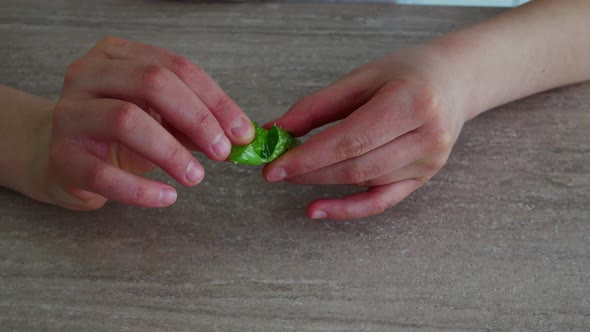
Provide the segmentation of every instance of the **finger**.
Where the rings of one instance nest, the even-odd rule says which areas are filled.
[[[405,134],[398,138],[359,157],[348,159],[326,167],[307,173],[302,174],[298,176],[287,178],[287,182],[303,184],[358,184],[393,173],[420,158],[429,151],[424,151],[422,142],[420,142],[422,136],[415,131]]]
[[[143,175],[159,167],[158,166],[137,152],[126,146],[121,143],[117,144],[110,144],[110,154],[109,159],[103,159],[117,167],[123,169],[123,170],[132,174]],[[100,158],[102,154],[95,154]]]
[[[107,61],[85,60],[90,62],[78,72],[76,77],[71,77],[71,83],[96,96],[126,100],[136,104],[149,106],[155,110],[167,121],[188,137],[210,158],[216,160],[225,160],[229,154],[231,147],[231,143],[225,135],[218,122],[206,105],[175,75],[167,69],[161,66],[140,64],[124,60],[111,60]]]
[[[52,194],[52,203],[70,210],[83,211],[95,210],[101,208],[108,200],[107,198],[87,191],[76,188],[62,188],[56,185],[56,189]]]
[[[414,179],[409,179],[403,181],[382,186],[369,188],[367,191],[351,195],[345,198],[327,199],[320,199],[313,202],[307,207],[307,214],[310,219],[322,219],[343,220],[361,218],[380,213],[386,209],[395,205],[422,185],[422,181]]]
[[[199,151],[198,147],[185,135],[173,126],[163,119],[161,117],[158,113],[148,106],[146,112],[165,128],[165,130],[169,132],[173,137],[190,151]]]
[[[159,124],[154,118],[134,104],[116,99],[91,99],[93,100],[79,102],[79,105],[72,105],[74,110],[68,114],[70,120],[76,124],[74,128],[78,134],[120,143],[160,167],[182,184],[188,186],[193,186],[201,182],[204,176],[203,168],[190,152]]]
[[[166,121],[162,121],[161,123],[162,125],[173,137],[190,151],[199,151],[201,152],[196,144],[192,142],[192,140],[173,126],[171,125]]]
[[[421,180],[425,182],[433,175],[425,172],[419,164],[418,166],[419,161],[411,164],[407,165],[388,174],[366,181],[357,183],[358,186],[367,187],[376,187],[385,185],[397,182],[408,179],[417,179]]]
[[[426,182],[436,174],[442,167],[446,158],[442,159],[424,160],[419,160],[407,165],[388,174],[363,182],[356,183],[357,185],[370,187],[379,186],[404,180],[413,178]]]
[[[274,124],[285,129],[296,136],[303,136],[313,129],[344,118],[369,100],[379,86],[378,82],[375,82],[376,75],[372,71],[366,70],[359,70],[353,72],[319,91],[298,101],[283,116],[264,125],[265,129]]]
[[[396,84],[386,86],[372,99],[336,126],[326,129],[290,151],[264,169],[264,174],[267,180],[272,182],[307,173],[349,159],[358,157],[400,136],[417,128],[427,121],[428,112],[423,109],[422,101],[415,98],[413,90]]]
[[[218,120],[225,133],[234,143],[242,145],[249,143],[254,138],[254,129],[249,119],[237,105],[204,70],[189,60],[164,49],[157,47],[137,42],[114,37],[107,37],[98,43],[95,49],[111,59],[129,60],[146,64],[163,66],[173,73],[191,89],[194,94],[200,98]]]
[[[81,153],[75,158],[70,159],[69,169],[73,170],[68,176],[69,179],[82,189],[105,197],[112,200],[125,204],[146,207],[164,207],[173,204],[176,200],[177,194],[174,188],[164,183],[133,175],[115,167],[88,153]]]

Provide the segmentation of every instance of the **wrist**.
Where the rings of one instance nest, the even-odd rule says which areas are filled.
[[[409,50],[410,54],[405,57],[415,70],[417,70],[445,101],[446,107],[456,115],[457,120],[463,123],[473,117],[472,110],[469,106],[470,86],[471,76],[468,68],[465,64],[465,58],[458,46],[448,42],[444,43],[438,40],[421,45]]]
[[[49,160],[49,148],[51,139],[52,121],[52,107],[49,105],[45,105],[44,109],[36,114],[37,117],[31,121],[28,130],[27,138],[23,141],[21,159],[18,163],[23,166],[18,173],[13,175],[14,181],[13,189],[39,201],[50,203],[48,168]]]
[[[47,179],[46,172],[48,149],[51,131],[52,110],[55,104],[46,99],[4,86],[0,86],[0,104],[4,105],[0,113],[0,132],[2,132],[2,140],[0,140],[0,186],[4,186],[41,201],[48,202],[48,197],[45,184]]]
[[[587,60],[590,53],[590,46],[582,41],[588,33],[587,17],[590,12],[590,6],[587,1],[560,2],[556,1],[534,1],[472,26],[441,37],[430,42],[426,45],[446,58],[449,80],[460,81],[455,85],[459,107],[465,109],[466,121],[485,111],[504,104],[545,90],[590,79],[590,67]]]
[[[52,111],[53,107],[44,111],[42,117],[39,118],[37,124],[34,128],[32,139],[27,150],[26,167],[27,176],[23,184],[23,188],[21,192],[30,197],[37,200],[48,203],[52,203],[49,187],[50,187],[50,177],[48,168],[49,162],[49,153],[52,131],[52,120],[53,116]]]
[[[472,61],[478,57],[472,53],[476,51],[470,38],[461,34],[450,34],[434,40],[427,44],[427,48],[433,53],[438,54],[439,64],[444,70],[440,79],[442,81],[441,85],[446,86],[450,97],[453,101],[451,106],[457,109],[465,122],[485,111],[485,107],[477,101],[488,100],[487,92],[493,92],[493,86],[488,86],[488,88],[482,91],[477,88],[483,78],[478,76],[477,66],[483,64]]]

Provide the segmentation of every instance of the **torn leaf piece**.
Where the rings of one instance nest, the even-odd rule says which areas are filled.
[[[288,150],[299,144],[299,141],[286,131],[274,125],[269,130],[259,127],[257,123],[253,122],[255,130],[255,137],[250,144],[243,146],[233,145],[228,160],[237,163],[251,165],[259,165],[268,163],[276,159]]]

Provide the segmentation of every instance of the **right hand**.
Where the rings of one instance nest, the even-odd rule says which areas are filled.
[[[88,210],[99,208],[109,199],[126,204],[148,207],[161,207],[170,205],[176,201],[176,191],[170,185],[139,176],[159,166],[184,186],[195,186],[204,178],[204,169],[188,149],[195,148],[214,160],[221,161],[228,157],[232,143],[245,145],[253,139],[254,131],[250,121],[244,113],[202,69],[188,60],[163,49],[119,38],[107,37],[100,41],[85,55],[70,65],[65,76],[62,93],[53,111],[52,126],[46,147],[44,166],[41,170],[45,179],[46,201],[69,209]]]

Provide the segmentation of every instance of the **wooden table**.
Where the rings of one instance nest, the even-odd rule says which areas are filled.
[[[486,113],[466,125],[447,165],[431,182],[397,206],[376,217],[350,222],[318,222],[305,219],[304,206],[316,197],[350,193],[355,188],[266,184],[258,169],[204,161],[208,172],[205,182],[193,190],[179,187],[179,201],[169,209],[144,209],[111,204],[96,212],[79,213],[41,204],[0,188],[0,331],[105,331],[312,330],[316,331],[381,330],[437,331],[442,330],[524,330],[551,331],[586,330],[590,325],[590,89],[589,83],[543,93]],[[498,9],[427,7],[407,7],[381,4],[205,3],[174,1],[3,0],[0,4],[0,81],[50,98],[58,97],[65,67],[102,36],[112,34],[164,46],[201,64],[255,120],[265,121],[284,112],[297,99],[325,85],[359,65],[400,49],[498,13]],[[173,183],[162,172],[153,176]]]

